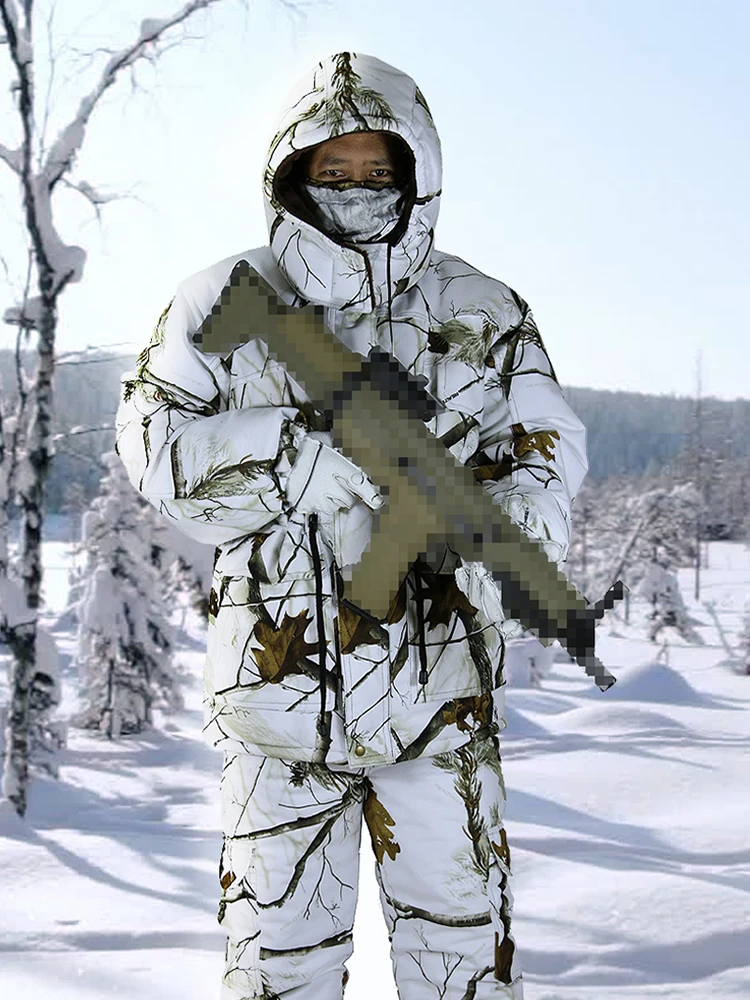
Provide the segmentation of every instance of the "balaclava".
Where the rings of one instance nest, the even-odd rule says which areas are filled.
[[[309,180],[302,185],[314,202],[324,231],[344,238],[353,243],[364,243],[384,239],[399,220],[400,212],[397,206],[402,194],[400,188],[394,184],[374,182],[321,182]]]

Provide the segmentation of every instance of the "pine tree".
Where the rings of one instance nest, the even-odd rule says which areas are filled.
[[[84,516],[82,545],[87,560],[85,589],[79,607],[77,668],[79,672],[81,706],[73,721],[76,726],[100,730],[111,738],[142,731],[153,724],[153,708],[177,709],[183,705],[175,680],[172,661],[173,630],[164,610],[162,574],[154,550],[154,521],[147,504],[129,483],[123,464],[113,451],[101,457],[108,470],[100,485],[100,493]]]

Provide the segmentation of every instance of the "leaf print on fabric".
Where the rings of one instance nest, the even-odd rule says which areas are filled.
[[[336,56],[335,69],[330,79],[335,91],[326,103],[326,115],[325,120],[331,129],[332,136],[344,131],[345,114],[350,114],[360,123],[363,129],[371,128],[364,115],[378,119],[387,125],[396,126],[396,118],[388,103],[380,93],[371,88],[362,85],[360,76],[352,67],[352,53],[342,52]]]
[[[210,616],[214,618],[218,614],[219,608],[218,594],[215,589],[211,586],[208,602],[208,611]]]
[[[260,475],[265,474],[275,466],[276,458],[254,461],[250,452],[239,461],[228,465],[223,463],[231,460],[232,449],[229,443],[215,451],[215,441],[210,441],[211,455],[205,455],[202,449],[203,442],[199,438],[183,451],[184,443],[179,437],[172,445],[172,460],[175,489],[175,498],[184,498],[196,500],[253,494],[252,487]],[[190,485],[184,471],[186,467],[201,470],[201,474]]]
[[[479,762],[473,745],[465,745],[454,750],[433,756],[433,763],[437,768],[455,774],[454,785],[455,791],[464,804],[467,815],[467,823],[461,829],[472,845],[469,863],[469,869],[486,881],[490,873],[490,844],[485,820],[481,812],[482,791],[483,787],[479,775]]]
[[[404,577],[392,601],[385,619],[386,624],[395,624],[403,619],[406,614],[406,577]]]
[[[488,455],[479,449],[467,463],[472,467],[472,474],[477,482],[498,481],[508,478],[515,472],[525,469],[531,471],[539,482],[561,481],[561,477],[556,471],[534,459],[535,454],[542,457],[546,462],[555,461],[555,440],[560,440],[560,433],[554,429],[528,432],[522,423],[511,424],[512,440],[505,444],[499,462],[491,462]],[[531,456],[531,460],[523,460],[525,456]]]
[[[465,595],[458,587],[453,574],[442,574],[430,573],[423,571],[423,581],[425,585],[423,592],[424,599],[431,602],[429,610],[426,614],[425,620],[429,630],[433,629],[440,625],[449,626],[454,614],[458,612],[473,617],[479,610],[471,605]]]
[[[455,753],[460,762],[455,782],[455,788],[465,805],[467,813],[467,824],[461,828],[472,844],[474,868],[480,876],[486,878],[489,873],[489,843],[484,819],[480,811],[480,804],[482,796],[482,783],[478,776],[477,762],[470,748],[464,746],[456,749]]]
[[[428,349],[431,353],[446,354],[450,351],[450,342],[443,334],[441,329],[428,331]]]
[[[415,89],[415,102],[424,109],[430,125],[434,126],[434,120],[426,100],[420,88],[417,86]]]
[[[490,843],[493,850],[497,857],[507,866],[509,873],[511,870],[511,861],[510,852],[505,829],[501,827],[500,832],[500,839],[501,843],[497,844],[491,840]]]
[[[492,703],[492,697],[490,692],[486,692],[480,695],[456,699],[450,702],[442,711],[442,716],[446,725],[456,725],[460,732],[469,732],[473,729],[466,721],[468,715],[472,714],[476,722],[481,726],[486,725],[490,719]]]
[[[511,970],[515,946],[514,942],[508,936],[509,931],[506,930],[506,935],[501,944],[499,938],[499,933],[495,931],[495,955],[494,978],[510,986],[512,979]],[[509,928],[510,926],[510,919],[505,915],[503,923]]]
[[[480,309],[476,313],[464,312],[428,332],[428,350],[434,353],[445,354],[452,353],[453,360],[466,362],[480,368],[484,364],[490,347],[499,329],[497,324],[485,311]]]
[[[557,430],[526,432],[523,424],[512,424],[512,429],[514,437],[513,444],[513,454],[519,458],[531,451],[537,451],[547,460],[555,460],[554,450],[555,444],[552,438],[560,440],[560,434]]]
[[[269,574],[262,548],[264,544],[271,536],[265,532],[257,532],[249,535],[248,539],[251,545],[251,553],[247,563],[248,569],[253,576],[258,580],[265,582],[269,582]]]
[[[164,328],[168,314],[174,300],[174,296],[160,315],[148,344],[138,355],[135,368],[136,378],[124,381],[122,397],[125,403],[129,400],[136,388],[140,386],[144,388],[147,380],[151,352],[161,349],[164,343]]]
[[[515,466],[509,455],[504,455],[499,463],[495,463],[489,462],[488,457],[485,453],[479,452],[474,456],[473,460],[478,460],[481,464],[474,465],[472,468],[472,474],[477,482],[495,481],[499,481],[510,476],[514,469],[520,467],[517,463]]]
[[[360,614],[348,604],[341,603],[338,610],[338,623],[341,646],[341,653],[345,655],[351,653],[360,645],[383,644],[380,636],[375,637],[374,630],[381,628],[371,620]]]
[[[274,467],[276,459],[254,461],[248,457],[234,466],[209,468],[207,476],[195,484],[189,494],[189,498],[196,499],[206,499],[216,496],[228,497],[238,495],[245,495],[251,492],[247,487],[256,481],[259,475],[264,474]]]
[[[540,374],[550,378],[559,385],[551,360],[545,347],[534,317],[527,303],[513,292],[523,318],[518,326],[505,333],[499,342],[503,347],[503,357],[500,380],[504,387],[505,394],[509,395],[511,380],[519,375]],[[491,365],[497,369],[497,364]]]
[[[387,828],[395,825],[395,821],[379,800],[371,785],[363,807],[364,817],[370,832],[373,848],[379,864],[382,864],[386,852],[392,861],[400,851],[400,846],[393,838],[393,831]]]
[[[305,608],[293,617],[285,613],[281,626],[277,629],[263,621],[256,622],[252,633],[262,644],[264,648],[253,650],[260,675],[267,681],[273,684],[278,683],[291,673],[299,673],[298,661],[317,652],[319,648],[319,642],[309,643],[304,638],[304,634],[312,619],[308,617],[309,609]]]

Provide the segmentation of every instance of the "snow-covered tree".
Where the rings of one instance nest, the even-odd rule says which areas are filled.
[[[67,598],[65,607],[55,620],[54,625],[54,631],[72,631],[76,629],[79,623],[78,614],[78,608],[84,593],[86,576],[85,568],[80,562],[80,554],[83,548],[80,540],[71,544],[69,548],[70,564],[67,575],[68,579]]]
[[[649,640],[655,642],[660,632],[667,629],[674,629],[686,642],[702,644],[703,640],[694,627],[698,622],[689,615],[681,594],[676,574],[670,570],[667,557],[660,553],[658,546],[654,546],[653,558],[640,580],[639,595],[651,604],[652,609],[649,621]]]
[[[739,648],[740,670],[750,677],[750,604],[746,610],[742,630],[739,637]]]
[[[211,547],[200,545],[200,552],[190,548],[177,554],[176,567],[177,578],[182,591],[187,594],[190,604],[202,623],[208,624],[208,609],[215,550]]]
[[[34,81],[39,54],[33,30],[35,0],[0,0],[0,44],[7,54],[11,72],[10,88],[18,115],[18,145],[0,142],[0,159],[17,179],[28,245],[29,266],[24,288],[2,318],[28,337],[32,330],[38,334],[36,371],[26,399],[18,401],[23,420],[10,430],[0,422],[0,484],[11,467],[14,471],[12,487],[0,509],[0,619],[0,637],[9,650],[9,679],[10,701],[6,721],[3,791],[21,817],[26,813],[32,704],[43,705],[43,692],[55,689],[56,678],[43,672],[52,666],[52,659],[43,664],[37,652],[38,613],[42,580],[41,548],[47,478],[53,450],[51,433],[56,334],[59,300],[67,286],[81,280],[87,255],[83,248],[66,243],[57,230],[53,213],[53,195],[65,185],[87,199],[96,210],[116,196],[103,194],[85,180],[70,178],[95,110],[114,83],[144,59],[152,61],[166,48],[165,37],[174,27],[183,25],[198,11],[208,9],[223,0],[191,0],[169,17],[143,19],[132,43],[116,51],[99,49],[108,54],[94,87],[82,97],[71,120],[64,125],[49,146],[44,133],[54,89],[47,88],[46,101],[40,101]],[[8,503],[18,501],[21,514],[19,581],[8,577]]]
[[[173,667],[173,633],[164,599],[163,573],[154,556],[153,519],[132,487],[122,464],[114,451],[101,458],[109,470],[101,484],[101,492],[84,517],[82,546],[87,560],[84,592],[78,607],[79,626],[76,664],[79,675],[80,709],[72,721],[77,726],[99,730],[111,738],[144,730],[153,723],[153,707],[175,710],[184,706]]]
[[[56,631],[71,631],[78,626],[77,606],[83,592],[84,582],[84,571],[77,559],[80,549],[80,529],[83,513],[87,506],[84,489],[80,481],[68,484],[65,495],[66,501],[62,510],[70,515],[73,533],[68,550],[69,562],[67,600],[65,609],[57,618],[54,625]]]
[[[612,477],[604,482],[590,485],[584,483],[572,510],[573,535],[565,572],[590,600],[597,600],[619,578],[631,590],[637,587],[651,564],[654,544],[658,544],[663,556],[673,568],[689,564],[694,555],[692,526],[698,497],[697,492],[690,484],[672,483],[663,484],[623,477]],[[581,530],[578,519],[579,506],[585,513],[585,533]],[[612,613],[623,614],[616,606]]]

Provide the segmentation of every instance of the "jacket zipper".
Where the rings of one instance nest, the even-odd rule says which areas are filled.
[[[322,570],[317,541],[318,515],[314,511],[309,518],[311,551],[313,559],[316,587],[316,601],[317,627],[319,651],[319,672],[321,705],[318,723],[318,731],[322,737],[329,737],[329,726],[325,717],[326,709],[326,688],[325,684],[326,652],[322,587]]]
[[[334,640],[336,663],[336,696],[338,700],[338,705],[342,705],[343,694],[341,687],[343,680],[343,673],[341,661],[341,646],[339,624],[339,573],[337,565],[334,559],[331,565],[331,580]],[[334,710],[336,706],[334,703]]]
[[[424,603],[421,584],[422,580],[418,560],[413,567],[414,571],[418,626],[419,642],[419,651],[421,668],[419,676],[419,684],[426,687],[428,680],[426,646],[424,624]]]

